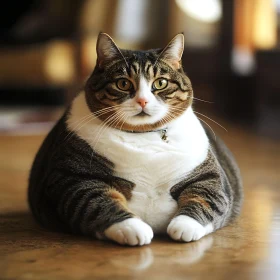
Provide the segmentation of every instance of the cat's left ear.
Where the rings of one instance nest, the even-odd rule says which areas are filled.
[[[119,58],[126,60],[125,59],[119,48],[117,46],[113,39],[108,35],[108,34],[100,32],[98,37],[96,46],[97,56],[97,63],[100,68],[103,68],[106,63]]]
[[[172,65],[174,68],[179,69],[181,65],[181,59],[183,54],[184,48],[184,37],[183,33],[179,33],[173,38],[163,50],[159,56],[160,59],[164,60],[168,63]]]

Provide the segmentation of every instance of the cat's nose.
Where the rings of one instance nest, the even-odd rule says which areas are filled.
[[[139,98],[137,101],[137,102],[143,109],[147,104],[148,103],[147,99],[143,98]]]

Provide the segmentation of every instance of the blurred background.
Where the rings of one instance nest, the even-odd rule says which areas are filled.
[[[12,133],[17,132],[36,133],[49,128],[63,109],[71,100],[94,68],[96,59],[95,47],[97,35],[101,31],[109,33],[122,48],[143,49],[162,47],[178,32],[185,32],[185,50],[183,60],[184,69],[192,81],[196,97],[213,103],[197,102],[196,107],[207,113],[242,125],[258,134],[279,138],[280,102],[280,78],[279,74],[280,56],[280,0],[103,0],[11,0],[1,3],[0,56],[0,133]]]
[[[194,105],[197,116],[209,125],[217,135],[221,136],[234,154],[241,169],[244,184],[245,198],[242,215],[236,224],[214,234],[213,253],[207,253],[201,264],[195,267],[199,274],[214,270],[220,278],[261,279],[280,279],[279,263],[280,211],[279,173],[280,158],[280,0],[10,0],[1,2],[0,9],[0,237],[0,260],[4,260],[1,272],[2,279],[33,279],[43,277],[40,268],[48,279],[62,279],[63,273],[69,274],[71,279],[79,274],[85,276],[106,269],[111,277],[112,270],[119,274],[120,269],[103,267],[102,263],[111,265],[116,255],[119,264],[129,264],[127,258],[146,260],[140,253],[125,253],[126,257],[109,253],[103,262],[92,257],[96,252],[89,242],[77,247],[77,240],[66,242],[66,237],[40,231],[36,226],[29,212],[26,196],[30,166],[38,149],[48,132],[80,89],[95,66],[96,58],[95,48],[97,36],[100,31],[109,33],[121,48],[142,49],[164,47],[177,32],[185,32],[185,48],[182,65],[192,82],[196,99]],[[151,266],[150,271],[160,271],[164,279],[174,278],[171,255],[176,259],[183,259],[183,251],[191,253],[195,259],[200,250],[192,248],[176,246],[168,252],[167,242],[159,253],[154,246],[151,251],[158,266]],[[130,270],[133,279],[140,277],[137,270]],[[183,274],[194,276],[191,264],[189,272]],[[178,274],[185,265],[175,269]],[[195,243],[200,249],[203,243]],[[220,123],[227,131],[215,123]]]

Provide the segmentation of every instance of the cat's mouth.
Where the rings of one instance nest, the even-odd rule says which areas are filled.
[[[142,110],[142,111],[134,116],[139,117],[150,116],[150,115]]]

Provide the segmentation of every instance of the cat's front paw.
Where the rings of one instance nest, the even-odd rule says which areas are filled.
[[[112,240],[120,244],[125,245],[136,246],[140,246],[151,243],[151,241],[153,237],[153,231],[151,227],[147,224],[141,220],[137,218],[130,218],[115,224],[106,229],[104,233],[107,238]]]
[[[173,239],[177,241],[188,242],[198,240],[205,235],[213,231],[213,226],[210,224],[206,226],[203,226],[198,222],[194,219],[188,216],[182,215],[180,215],[172,219],[167,229],[167,232],[169,236]]]

